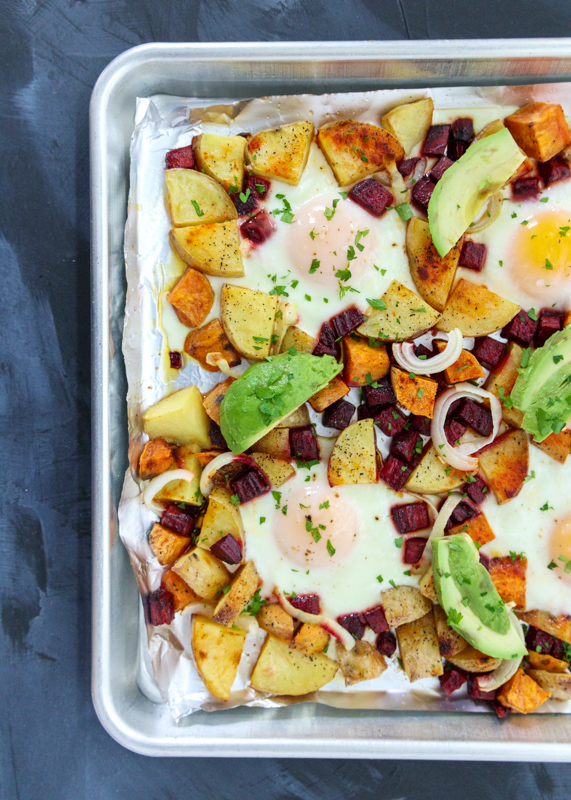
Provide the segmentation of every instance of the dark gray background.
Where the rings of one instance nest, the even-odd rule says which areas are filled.
[[[317,798],[394,800],[569,799],[571,770],[565,765],[521,765],[400,762],[150,759],[127,752],[106,734],[95,717],[90,698],[90,539],[89,228],[88,105],[95,78],[116,55],[135,44],[156,41],[245,41],[288,39],[399,39],[560,36],[571,34],[570,0],[303,0],[98,0],[0,0],[0,426],[2,441],[0,448],[0,615],[0,800],[192,800]]]

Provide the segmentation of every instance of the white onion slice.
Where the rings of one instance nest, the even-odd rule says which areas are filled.
[[[502,419],[501,405],[499,399],[490,392],[479,387],[475,387],[468,383],[462,382],[444,392],[437,398],[434,408],[434,414],[431,425],[431,434],[435,448],[440,458],[456,469],[463,471],[475,471],[478,466],[478,459],[471,456],[482,448],[493,441],[497,436]],[[471,441],[455,446],[450,445],[446,437],[444,427],[448,410],[454,401],[464,397],[477,401],[484,399],[489,399],[493,426],[492,433],[486,437],[479,437]]]
[[[154,497],[169,483],[173,481],[182,480],[190,482],[195,478],[194,473],[185,469],[176,469],[174,470],[169,470],[153,478],[149,483],[143,493],[143,503],[154,513],[160,517],[164,510],[163,506],[154,502]]]
[[[219,455],[206,465],[202,472],[200,480],[200,491],[204,497],[209,497],[213,487],[212,478],[219,470],[231,463],[237,461],[250,466],[256,466],[254,460],[244,455],[235,455],[230,452],[226,452]]]
[[[223,373],[230,377],[237,378],[241,377],[240,373],[230,367],[228,362],[220,352],[213,352],[206,355],[206,363],[211,366],[216,367]]]
[[[425,173],[427,165],[427,157],[421,157],[415,166],[413,171],[405,181],[405,184],[409,189],[413,187],[416,182],[422,178]]]
[[[478,679],[478,685],[481,690],[486,691],[493,691],[497,689],[509,680],[517,671],[521,664],[523,657],[512,659],[504,659],[496,669],[490,673]],[[506,606],[507,611],[512,625],[517,631],[522,642],[525,644],[525,639],[522,627],[520,622],[510,607]]]
[[[448,333],[448,340],[445,349],[441,352],[429,359],[420,359],[414,353],[415,346],[413,342],[408,342],[393,344],[392,351],[395,359],[400,366],[407,371],[422,375],[440,372],[455,363],[461,355],[463,344],[463,336],[460,329],[456,328]]]
[[[289,601],[282,590],[275,586],[274,591],[282,608],[294,618],[301,622],[320,625],[328,632],[335,636],[344,646],[346,650],[350,650],[354,648],[355,644],[355,640],[351,634],[336,621],[331,618],[321,614],[317,615],[310,614],[294,607]]]
[[[502,208],[503,198],[503,192],[497,192],[490,197],[486,206],[485,206],[481,215],[477,222],[473,222],[468,231],[470,234],[479,232],[483,230],[493,223],[500,213]]]
[[[428,568],[432,559],[432,548],[431,543],[433,538],[444,536],[445,531],[445,527],[456,506],[460,503],[463,498],[459,493],[450,494],[438,512],[421,558],[417,565],[410,570],[415,574],[420,574],[425,572]]]

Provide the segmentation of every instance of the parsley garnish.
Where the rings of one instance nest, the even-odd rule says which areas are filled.
[[[191,200],[191,202],[198,217],[200,217],[204,216],[204,213],[201,209],[199,205],[196,200]]]

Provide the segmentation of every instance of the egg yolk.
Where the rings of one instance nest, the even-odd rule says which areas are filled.
[[[274,525],[274,536],[280,550],[289,560],[306,569],[326,569],[339,564],[349,555],[356,541],[358,530],[357,516],[351,503],[340,495],[339,491],[332,490],[326,487],[308,487],[292,493],[288,499],[288,513]]]
[[[550,543],[550,556],[553,562],[557,565],[557,569],[553,572],[559,577],[571,584],[571,566],[569,572],[565,571],[567,563],[571,563],[571,515],[569,515],[558,521],[551,534]]]
[[[556,212],[548,212],[530,217],[517,233],[511,253],[510,269],[515,282],[529,295],[540,297],[546,294],[553,294],[551,287],[556,287],[567,282],[571,276],[571,214]]]
[[[373,263],[377,237],[363,211],[351,201],[344,201],[337,195],[322,195],[303,204],[296,213],[288,239],[289,256],[297,271],[306,280],[337,289],[339,280],[351,280],[355,282],[366,273]],[[338,271],[342,272],[341,276],[335,275]],[[349,276],[344,270],[349,270]]]

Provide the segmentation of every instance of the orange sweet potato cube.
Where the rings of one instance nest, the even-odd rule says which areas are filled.
[[[526,587],[526,576],[527,558],[520,556],[513,557],[509,555],[493,558],[491,559],[489,568],[490,576],[500,596],[504,602],[515,602],[517,609],[525,609]]]
[[[309,398],[309,402],[315,411],[321,412],[338,400],[346,395],[349,391],[349,387],[339,376],[335,376],[331,382],[325,387],[314,395]]]
[[[208,392],[203,399],[203,406],[208,416],[219,425],[220,423],[220,407],[225,394],[231,384],[235,379],[230,377],[220,383]]]
[[[553,433],[549,435],[546,439],[541,442],[537,442],[531,437],[531,443],[545,452],[554,459],[561,463],[565,462],[571,450],[571,430],[566,429],[557,434]]]
[[[546,700],[550,697],[550,693],[545,691],[530,677],[520,668],[513,677],[504,684],[498,691],[496,698],[502,705],[515,711],[526,714],[535,710]]]
[[[299,650],[307,655],[311,655],[322,652],[327,646],[329,642],[329,635],[321,626],[310,623],[303,623],[296,632],[293,638],[291,645],[292,649]]]
[[[505,118],[504,123],[521,149],[530,157],[542,162],[547,161],[560,152],[563,148],[571,143],[571,135],[561,105],[538,102],[533,102],[524,106],[509,116]]]
[[[438,386],[437,382],[431,379],[407,373],[395,367],[391,368],[391,383],[398,402],[414,414],[432,418],[436,394]]]
[[[174,611],[175,613],[183,609],[188,605],[194,602],[199,602],[204,603],[204,600],[197,595],[183,579],[176,574],[173,570],[169,570],[163,577],[162,582],[162,587],[173,594],[174,600]]]
[[[452,527],[448,533],[451,535],[465,532],[471,537],[474,542],[481,546],[493,540],[495,535],[488,522],[484,514],[482,512],[476,516],[468,519],[465,522]]]
[[[189,356],[197,360],[204,369],[211,372],[217,372],[219,367],[210,365],[206,360],[206,356],[211,353],[220,354],[228,363],[231,368],[240,364],[241,358],[232,346],[225,333],[219,319],[213,319],[204,326],[192,330],[185,339],[184,350]]]
[[[464,381],[475,380],[484,376],[484,371],[479,363],[473,354],[463,349],[460,355],[456,362],[444,370],[447,384],[453,384]],[[446,344],[443,342],[436,342],[439,351],[445,350]]]
[[[149,535],[149,542],[152,550],[161,565],[171,565],[178,559],[191,543],[191,538],[180,535],[166,528],[159,523],[155,523]]]
[[[163,437],[148,441],[145,445],[139,460],[139,472],[141,480],[148,480],[166,471],[175,465],[171,447]]]
[[[344,379],[347,386],[362,386],[380,379],[388,373],[390,362],[385,346],[380,343],[378,347],[369,346],[367,340],[351,333],[343,338],[344,370]]]
[[[197,327],[201,325],[209,313],[214,301],[214,292],[207,278],[201,273],[189,267],[184,274],[167,295],[167,299],[173,307],[181,323],[189,327]]]

